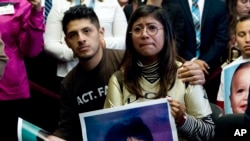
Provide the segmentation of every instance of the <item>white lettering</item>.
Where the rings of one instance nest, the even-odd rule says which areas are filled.
[[[104,93],[103,87],[101,87],[97,89],[100,97],[102,97],[102,96],[105,92]]]
[[[83,104],[84,104],[80,97],[78,95],[77,99],[78,105]]]
[[[235,134],[234,132],[234,136],[241,136],[239,130],[240,129],[236,129]]]
[[[89,91],[89,92],[85,93],[82,95],[82,99],[84,103],[86,103],[89,102],[89,100],[93,100],[93,98],[91,94],[93,93],[93,91]],[[87,96],[89,96],[89,98],[86,98]],[[85,98],[86,98],[86,99]]]
[[[245,136],[243,135],[247,133],[247,130],[245,129],[236,129],[235,134],[234,132],[234,136]]]
[[[105,89],[105,95],[107,95],[108,90],[108,86],[106,84]]]
[[[247,130],[245,129],[241,129],[241,134],[242,136],[247,133]]]
[[[107,94],[108,88],[107,84],[106,86],[97,88],[95,91],[89,91],[85,93],[84,93],[80,96],[77,97],[78,106],[79,105],[84,104],[96,99],[98,99],[100,97],[106,96]]]

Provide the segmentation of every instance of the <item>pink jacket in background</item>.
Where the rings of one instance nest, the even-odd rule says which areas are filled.
[[[5,54],[7,55],[8,59],[2,78],[0,80],[0,101],[5,100],[12,100],[24,98],[29,98],[30,96],[28,80],[25,66],[24,61],[24,56],[33,57],[39,54],[43,50],[44,46],[43,36],[44,32],[44,20],[43,11],[37,11],[33,9],[30,3],[26,0],[0,0],[0,4],[6,3],[13,4],[15,12],[14,14],[0,14],[0,35],[5,45],[4,48]]]

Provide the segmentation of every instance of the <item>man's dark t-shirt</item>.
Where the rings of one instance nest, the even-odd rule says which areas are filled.
[[[62,81],[61,97],[61,109],[60,114],[61,112],[59,123],[59,127],[54,133],[55,135],[63,138],[69,141],[82,141],[81,126],[80,127],[79,113],[97,110],[102,109],[103,107],[107,92],[108,84],[109,79],[114,72],[118,70],[124,53],[124,51],[118,50],[104,49],[103,56],[102,60],[94,70],[88,71],[84,70],[79,64],[74,68],[69,73]]]

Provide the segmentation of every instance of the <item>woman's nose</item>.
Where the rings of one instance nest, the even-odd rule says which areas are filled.
[[[147,31],[147,28],[143,28],[141,32],[141,36],[148,36],[149,35]]]

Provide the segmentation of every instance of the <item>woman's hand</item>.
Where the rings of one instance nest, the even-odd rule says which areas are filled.
[[[186,108],[184,104],[180,103],[180,102],[173,99],[169,97],[167,97],[167,99],[171,107],[171,113],[175,119],[176,124],[179,126],[183,125],[185,121],[186,113]]]

